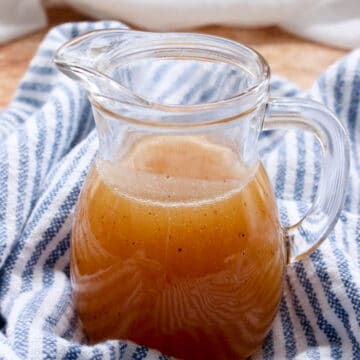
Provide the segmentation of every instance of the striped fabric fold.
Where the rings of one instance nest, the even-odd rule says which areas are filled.
[[[42,43],[23,78],[9,107],[0,114],[0,352],[0,359],[170,359],[156,351],[125,340],[104,342],[93,346],[87,345],[72,299],[69,271],[69,249],[73,210],[84,179],[97,151],[97,142],[91,109],[85,93],[79,86],[59,73],[52,61],[54,51],[64,42],[77,35],[94,29],[124,27],[117,22],[64,24],[50,31]],[[360,50],[355,50],[325,71],[308,92],[302,91],[285,79],[274,76],[271,83],[271,95],[276,96],[291,96],[310,97],[324,103],[335,112],[349,131],[351,143],[351,167],[346,202],[337,225],[326,241],[307,259],[288,266],[285,279],[285,288],[278,315],[266,340],[254,359],[360,359],[360,183]],[[272,181],[280,206],[282,223],[291,223],[304,213],[316,194],[319,170],[321,166],[320,147],[311,135],[295,131],[285,133],[273,132],[263,134],[260,141],[260,153]]]

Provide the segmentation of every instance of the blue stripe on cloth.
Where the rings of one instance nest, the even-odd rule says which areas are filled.
[[[92,356],[91,359],[94,360],[102,360],[103,358],[103,354],[98,348],[94,348],[92,352]]]
[[[51,360],[56,358],[57,354],[57,346],[56,339],[54,336],[48,335],[44,335],[43,340],[43,350],[42,359]]]
[[[31,207],[33,208],[37,199],[38,195],[41,190],[42,170],[44,155],[45,146],[48,134],[47,133],[47,127],[45,123],[45,117],[43,112],[40,112],[36,125],[38,133],[39,134],[37,139],[35,153],[36,160],[35,175],[33,179],[33,187],[31,192],[32,198]]]
[[[196,69],[196,65],[192,65],[188,71],[182,73],[175,79],[171,82],[170,81],[169,87],[165,88],[161,96],[165,96],[168,98],[174,95],[179,89],[179,87],[188,81],[194,73],[193,71]],[[183,102],[186,103],[188,99],[184,95]],[[171,66],[167,66],[166,68],[168,72],[169,71],[171,70]],[[193,88],[193,90],[196,86],[196,84]],[[156,77],[156,72],[155,75]]]
[[[293,89],[288,91],[284,94],[284,96],[289,97],[293,97],[299,94],[299,90],[297,89]]]
[[[72,148],[78,144],[81,140],[85,138],[85,136],[89,134],[90,131],[94,128],[95,124],[90,103],[86,102],[86,103],[82,108],[83,110],[80,118],[80,122],[78,126],[77,125],[77,130],[75,136],[74,136],[72,141],[69,146],[69,148]]]
[[[4,333],[3,332],[5,325],[6,327],[6,322],[3,316],[0,314],[0,332]]]
[[[23,90],[30,90],[36,92],[51,92],[51,91],[53,88],[53,84],[44,83],[35,81],[29,82],[31,81],[24,81],[19,85],[18,89]]]
[[[53,32],[51,32],[46,38],[47,41],[59,42],[63,40],[62,35],[61,33]]]
[[[68,233],[56,246],[54,250],[50,253],[45,262],[44,265],[47,269],[53,269],[56,265],[59,259],[61,259],[64,255],[68,255],[68,251],[70,247],[70,233]],[[51,281],[48,280],[46,282],[45,279],[43,279],[44,284]]]
[[[312,188],[311,198],[311,202],[314,202],[318,191],[318,186],[320,178],[322,165],[321,161],[321,157],[322,151],[320,144],[316,138],[313,138],[313,147],[312,145],[314,155],[313,172],[314,176],[311,188]]]
[[[6,217],[8,205],[8,182],[9,174],[8,176],[9,166],[8,153],[6,149],[2,149],[1,154],[0,180],[0,189],[3,191],[0,191],[0,257],[1,265],[4,261],[4,258],[3,258],[7,244],[7,237],[8,239],[7,232],[8,232],[7,227],[7,221]]]
[[[120,342],[119,349],[119,358],[122,359],[123,359],[127,348],[128,348],[128,344],[125,342]]]
[[[297,146],[297,152],[296,175],[296,180],[294,186],[294,199],[299,202],[303,198],[304,190],[304,186],[306,170],[305,165],[306,167],[306,150],[304,138],[304,132],[297,132],[296,136]]]
[[[27,129],[24,129],[21,133],[20,138],[24,140],[21,144],[19,144],[18,154],[22,154],[19,159],[18,174],[17,184],[18,182],[17,194],[16,217],[16,227],[19,235],[21,233],[22,227],[24,223],[24,219],[26,215],[24,209],[25,211],[24,201],[29,172],[29,157],[28,136]]]
[[[0,140],[4,139],[8,134],[12,132],[16,126],[16,124],[14,127],[12,120],[10,116],[4,115],[3,118],[3,122],[2,120],[1,127]]]
[[[277,166],[276,173],[275,188],[275,192],[276,198],[281,199],[283,198],[285,188],[286,172],[286,160],[287,156],[286,151],[278,151]],[[285,145],[284,138],[282,138],[282,140],[279,146],[282,147]]]
[[[76,23],[72,23],[74,24],[71,24],[71,38],[75,38],[78,34],[79,35],[78,27]]]
[[[108,344],[108,351],[110,358],[110,360],[116,360],[116,350],[114,345],[110,344]]]
[[[360,267],[360,241],[357,239],[360,239],[360,219],[359,219],[356,225],[355,234],[357,240],[357,260],[358,258],[357,265],[359,269]],[[360,214],[360,204],[359,202],[358,208]]]
[[[48,289],[41,289],[35,293],[22,309],[16,321],[15,330],[14,349],[17,354],[25,359],[28,358],[29,344],[28,345],[29,337],[30,327],[25,324],[30,324],[35,320],[36,315],[39,310],[42,303],[47,294]]]
[[[79,357],[81,353],[81,347],[82,346],[78,345],[71,344],[68,349],[66,353],[63,357],[62,360],[77,360]]]
[[[359,133],[355,130],[358,125],[359,118],[358,114],[360,101],[360,71],[357,71],[354,76],[351,86],[351,98],[347,116],[348,122],[348,126],[349,134],[351,142],[353,158],[355,166],[357,170],[358,175],[360,175],[360,152],[358,148],[360,143],[357,141],[357,137],[360,138]],[[357,64],[356,69],[360,69],[360,58]]]
[[[334,110],[337,116],[340,116],[343,108],[343,97],[344,93],[345,77],[344,79],[346,68],[346,59],[343,59],[343,60],[339,62],[339,65],[337,70],[336,79],[334,87]]]
[[[3,118],[4,116],[4,115],[14,119],[16,124],[20,124],[24,123],[24,117],[20,116],[18,113],[13,110],[8,109],[5,114],[2,115]]]
[[[68,324],[68,328],[66,328],[64,332],[61,335],[61,337],[67,340],[71,340],[73,337],[76,330],[77,326],[79,326],[78,321],[79,323],[79,318],[77,313],[74,313],[74,314],[71,318]]]
[[[346,235],[346,226],[348,226],[347,216],[345,210],[346,212],[346,208],[344,205],[344,209],[345,211],[340,214],[339,222],[340,221],[341,221],[342,229],[342,241],[346,252],[348,253],[349,251],[349,243],[348,239]]]
[[[352,199],[353,194],[352,196],[353,191],[352,187],[352,183],[350,180],[347,187],[347,193],[345,198],[344,209],[345,211],[350,212],[351,210],[353,198]],[[346,235],[346,232],[345,233]]]
[[[358,288],[353,280],[351,275],[351,271],[345,257],[343,253],[336,245],[336,240],[333,233],[329,237],[331,246],[338,263],[340,278],[343,284],[343,288],[344,288],[347,296],[351,303],[352,303],[354,314],[360,327],[360,293]],[[353,339],[357,349],[359,348],[359,343],[354,337]]]
[[[53,159],[57,159],[58,151],[61,142],[64,135],[62,134],[62,130],[64,126],[64,122],[62,120],[62,107],[56,99],[55,99],[53,104],[55,112],[55,119],[56,123],[54,131],[54,141],[52,145],[51,153],[50,158]],[[53,164],[49,161],[47,168],[47,173],[49,172],[50,168]]]
[[[207,86],[208,83],[211,79],[211,75],[206,73],[191,87],[189,89],[185,94],[183,98],[183,102],[184,104],[188,104],[190,99],[198,96],[202,88]],[[176,85],[175,87],[174,85],[173,90],[176,89]],[[193,74],[189,71],[188,73],[192,75]],[[179,78],[182,82],[184,80],[180,78]],[[196,68],[195,65],[194,68]]]
[[[285,343],[286,359],[293,359],[296,355],[297,352],[296,347],[296,342],[294,336],[294,330],[292,322],[290,317],[288,308],[284,297],[282,297],[280,304],[280,313],[281,321],[283,329],[283,332]]]
[[[331,359],[341,359],[343,354],[342,347],[342,342],[340,336],[336,330],[325,317],[326,314],[322,311],[319,303],[318,296],[313,286],[308,278],[308,276],[303,264],[300,262],[295,264],[295,268],[297,276],[307,296],[313,310],[316,320],[319,329],[323,331],[328,340],[329,345],[331,350]]]
[[[360,358],[360,347],[359,343],[356,339],[352,330],[348,313],[345,309],[336,295],[336,293],[333,289],[333,286],[324,260],[322,255],[319,250],[311,255],[316,272],[321,282],[328,303],[341,322],[345,329],[349,339],[351,341],[352,351],[353,358]]]
[[[6,114],[10,114],[9,115],[14,117],[18,123],[19,124],[25,123],[24,122],[26,118],[23,111],[21,112],[16,109],[11,108],[6,110]],[[25,113],[25,115],[29,115],[27,114]],[[22,113],[23,115],[20,114]]]
[[[37,53],[38,56],[46,58],[52,58],[54,54],[54,49],[51,49],[41,48]]]
[[[326,78],[326,73],[324,74],[322,74],[317,81],[317,84],[320,90],[321,100],[326,106],[327,104],[327,99]]]
[[[293,286],[289,277],[290,276],[286,276],[286,283],[291,295],[291,300],[296,314],[298,318],[304,334],[307,342],[308,350],[307,349],[308,358],[318,360],[316,359],[320,359],[320,354],[317,349],[318,343],[316,339],[314,331],[308,318],[305,313],[300,300],[296,294]]]
[[[269,360],[274,358],[274,340],[273,331],[271,330],[267,336],[262,347],[263,352],[264,356],[264,360]]]
[[[71,136],[74,132],[75,123],[71,120],[75,119],[75,108],[74,95],[71,90],[66,87],[61,87],[61,88],[66,95],[66,99],[68,103],[68,109],[69,113],[65,119],[69,122],[64,124],[65,125],[67,129],[66,134],[66,140],[70,141],[69,140],[73,137]],[[62,112],[61,105],[56,98],[55,102],[56,106],[56,110],[58,119],[60,119],[64,118],[61,113]]]
[[[17,355],[12,348],[10,343],[3,333],[0,333],[0,359],[4,359],[18,360],[20,359]]]
[[[69,274],[69,250],[72,213],[82,184],[96,152],[96,144],[93,115],[84,91],[61,75],[51,61],[55,50],[65,41],[77,35],[94,29],[124,27],[119,22],[108,21],[96,23],[82,23],[64,24],[52,30],[45,38],[18,87],[14,101],[0,115],[0,300],[0,359],[27,359],[37,354],[44,359],[122,359],[167,360],[171,358],[142,346],[125,341],[111,341],[91,346],[87,345],[78,315],[72,301]],[[285,79],[276,76],[271,82],[271,93],[275,96],[296,96],[311,97],[315,94],[320,101],[331,106],[349,130],[351,150],[351,170],[344,211],[333,233],[308,260],[289,265],[284,284],[285,289],[277,319],[255,359],[301,358],[318,359],[360,359],[360,282],[358,273],[360,266],[360,190],[358,183],[360,172],[360,50],[356,50],[332,66],[321,75],[313,89],[314,93],[302,91]],[[316,195],[321,165],[320,146],[309,134],[299,132],[290,134],[272,131],[261,135],[259,147],[270,176],[274,181],[276,196],[287,201],[281,202],[281,221],[287,225],[296,214],[302,216]],[[182,102],[199,102],[218,98],[236,90],[243,83],[229,74],[227,83],[219,81],[211,70],[208,74],[197,73],[195,65],[186,67],[186,71],[176,71],[170,66],[161,66],[145,74],[146,80],[142,85],[146,92],[165,78],[169,80],[155,96],[172,101],[182,96]]]
[[[145,90],[147,91],[151,91],[153,84],[157,84],[161,79],[162,77],[167,76],[167,74],[172,68],[172,67],[168,65],[168,66],[163,65],[158,67],[157,71],[155,71],[152,75],[151,79],[146,84],[147,86]],[[187,77],[193,74],[189,71],[182,73],[182,76],[186,76]],[[179,80],[175,82],[183,83],[184,80]],[[166,93],[170,92],[168,88],[165,92]]]
[[[52,66],[42,66],[32,65],[28,70],[29,74],[42,75],[53,75],[57,73],[57,70]],[[39,78],[38,82],[40,80]]]
[[[213,94],[216,94],[216,90],[221,91],[223,91],[227,79],[224,75],[223,79],[219,80],[217,79],[213,85],[212,87],[206,88],[208,89],[202,91],[199,100],[200,103],[214,102],[219,100],[220,99]],[[233,93],[229,96],[231,96],[235,93]],[[214,98],[212,97],[215,96]]]
[[[358,179],[360,175],[360,151],[359,147],[360,139],[360,124],[359,126],[360,116],[359,106],[360,98],[360,70],[359,72],[360,64],[360,50],[357,58],[356,69],[352,83],[351,95],[351,99],[349,108],[348,113],[348,125],[350,133],[352,151],[353,157],[352,155],[351,160],[355,165],[357,176],[353,176],[354,186],[353,190],[357,191],[358,197],[358,203],[353,205],[356,209],[356,214],[359,215],[360,213],[360,199],[359,192]],[[355,231],[356,240],[357,248],[357,264],[360,269],[360,215],[357,220]],[[350,182],[352,180],[350,177]]]
[[[143,346],[137,346],[131,358],[133,360],[140,360],[145,359],[149,350],[147,347]]]
[[[15,101],[21,102],[31,106],[35,108],[38,108],[42,106],[44,102],[43,101],[38,99],[25,96],[17,96],[15,99]]]
[[[70,277],[70,263],[67,263],[64,268],[63,271],[69,279]]]

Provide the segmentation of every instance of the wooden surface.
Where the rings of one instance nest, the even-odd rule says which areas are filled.
[[[301,87],[305,88],[310,86],[316,78],[325,68],[345,54],[345,51],[318,44],[290,35],[275,27],[270,27],[258,29],[244,29],[232,27],[209,26],[195,29],[187,29],[186,31],[206,33],[226,37],[248,45],[260,52],[269,62],[272,72],[286,77],[295,82]],[[0,107],[6,106],[10,101],[14,91],[37,47],[46,33],[51,27],[64,22],[89,20],[88,18],[68,8],[54,8],[48,10],[49,26],[38,32],[16,40],[0,47]]]

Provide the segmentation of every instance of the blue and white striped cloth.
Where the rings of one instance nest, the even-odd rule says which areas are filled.
[[[93,346],[87,346],[72,300],[69,276],[69,244],[73,210],[83,181],[96,152],[97,144],[92,113],[84,91],[76,84],[59,73],[52,63],[53,52],[64,42],[80,33],[99,28],[118,27],[122,24],[112,22],[67,24],[57,27],[46,36],[21,83],[11,104],[0,116],[0,331],[0,359],[168,359],[164,355],[139,345],[124,341],[110,341]],[[321,101],[334,110],[347,128],[351,139],[351,170],[345,206],[335,229],[319,249],[306,260],[288,266],[283,299],[272,329],[255,359],[360,359],[360,88],[360,50],[355,50],[325,71],[308,93],[302,92],[286,80],[274,77],[272,81],[272,96],[310,96]],[[319,166],[318,145],[311,135],[293,131],[285,135],[274,132],[261,138],[261,152],[274,185],[277,197],[282,199],[282,220],[288,222],[298,217],[304,203],[310,203],[315,191]]]

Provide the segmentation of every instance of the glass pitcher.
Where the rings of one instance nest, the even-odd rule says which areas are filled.
[[[83,187],[76,209],[71,244],[71,277],[76,304],[87,336],[92,343],[108,339],[129,339],[182,359],[238,359],[248,357],[261,345],[277,312],[282,293],[285,268],[288,262],[300,260],[316,249],[333,228],[343,204],[349,164],[347,135],[343,127],[330,111],[318,103],[302,99],[269,98],[269,67],[263,57],[250,48],[229,40],[200,34],[151,33],[125,30],[105,30],[88,33],[67,43],[59,49],[55,57],[56,64],[65,74],[81,83],[86,89],[93,108],[99,142],[98,154]],[[258,156],[257,145],[260,131],[290,128],[313,132],[323,147],[323,163],[316,200],[304,217],[293,226],[285,227],[280,223],[275,197],[265,170]]]

